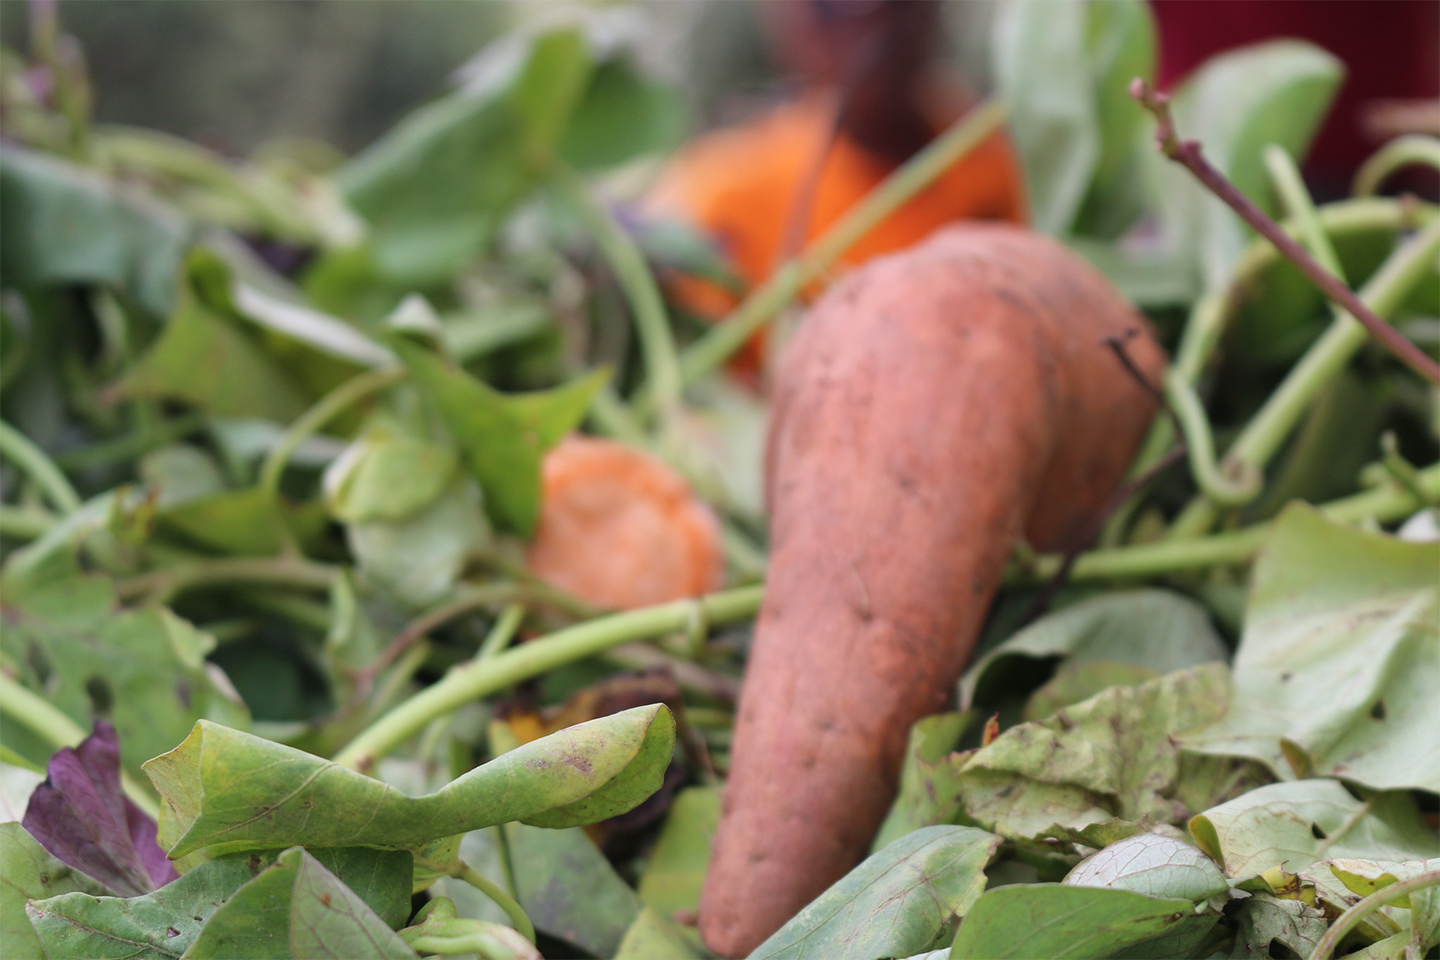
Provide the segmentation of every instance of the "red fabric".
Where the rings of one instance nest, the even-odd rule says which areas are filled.
[[[1344,61],[1349,74],[1313,149],[1307,171],[1323,181],[1346,183],[1357,165],[1379,145],[1368,138],[1361,127],[1361,109],[1368,100],[1398,98],[1440,97],[1440,3],[1435,0],[1151,0],[1158,26],[1161,51],[1158,82],[1167,89],[1214,54],[1235,47],[1281,37],[1292,37],[1311,41]]]

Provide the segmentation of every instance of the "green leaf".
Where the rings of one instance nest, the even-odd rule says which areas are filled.
[[[1100,151],[1097,111],[1091,84],[1091,72],[1084,47],[1086,11],[1080,3],[1053,4],[1030,2],[1005,5],[997,18],[992,39],[998,91],[1010,106],[1010,128],[1024,171],[1032,223],[1040,231],[1054,235],[1065,235],[1079,210],[1098,163]]]
[[[612,957],[641,911],[643,905],[632,889],[619,877],[595,844],[581,830],[543,830],[522,824],[508,824],[504,832],[514,873],[516,898],[537,929],[572,944],[597,957]],[[503,756],[512,756],[526,747],[522,747]]]
[[[160,818],[160,841],[174,859],[204,848],[213,855],[233,850],[304,845],[337,847],[361,845],[413,849],[432,841],[511,820],[540,820],[552,826],[588,823],[627,811],[658,789],[672,748],[675,722],[664,705],[649,705],[571,727],[502,755],[429,794],[415,799],[359,773],[296,749],[203,721],[180,746],[143,766],[165,801]]]
[[[436,354],[399,335],[392,342],[422,390],[435,404],[485,494],[485,508],[497,527],[529,537],[538,521],[540,505],[540,471],[542,455],[581,420],[594,394],[610,375],[604,368],[552,391],[508,396],[499,393]]]
[[[397,521],[415,514],[435,501],[449,485],[458,467],[458,457],[453,448],[386,431],[372,431],[350,445],[325,473],[325,491],[328,510],[335,518],[348,523],[371,521]]]
[[[415,608],[427,607],[451,590],[468,561],[490,544],[492,537],[473,482],[466,477],[454,477],[438,498],[418,512],[399,520],[370,520],[346,524],[347,541],[362,574],[369,581],[380,586],[402,603]]]
[[[184,956],[193,960],[310,957],[414,958],[418,955],[356,894],[306,850],[297,847],[286,850],[278,859],[233,894],[214,914]]]
[[[561,27],[530,37],[511,35],[487,52],[486,72],[482,79],[418,109],[337,173],[337,180],[351,206],[370,223],[375,262],[389,277],[418,285],[444,280],[491,239],[512,208],[540,182],[537,159],[553,149],[584,87],[592,66],[579,28]]]
[[[200,406],[221,417],[257,417],[288,424],[305,411],[310,402],[304,390],[249,329],[244,328],[229,306],[228,282],[207,276],[217,268],[215,255],[198,250],[187,259],[186,277],[181,286],[178,303],[159,340],[131,367],[116,389],[123,395],[182,401]]]
[[[1253,785],[1265,775],[1257,767],[1181,753],[1172,736],[1208,721],[1223,709],[1228,677],[1223,664],[1212,664],[1175,673],[1133,688],[1115,687],[1044,720],[1012,726],[986,747],[960,759],[959,780],[966,813],[987,828],[1015,839],[1039,839],[1053,834],[1052,825],[1077,829],[1115,817],[1134,822],[1181,822],[1220,799]]]
[[[0,150],[0,206],[6,211],[0,231],[0,272],[8,285],[106,284],[126,291],[155,316],[168,316],[175,301],[175,281],[191,230],[184,220],[170,209],[58,157],[36,153],[7,143]]]
[[[138,775],[142,762],[175,746],[201,717],[248,726],[249,714],[204,662],[216,641],[163,607],[121,611],[108,578],[75,575],[71,561],[71,575],[18,590],[5,578],[6,626],[0,633],[0,650],[17,667],[21,683],[39,692],[84,729],[100,716],[113,722],[120,736],[122,763],[127,771]]]
[[[76,892],[32,903],[29,910],[35,932],[51,957],[93,958],[150,957],[179,957],[186,953],[217,910],[260,869],[260,864],[241,856],[204,862],[163,887],[146,895],[127,899]]]
[[[1435,642],[1440,593],[1434,572],[1440,567],[1440,544],[1408,542],[1333,522],[1308,506],[1295,504],[1278,517],[1271,540],[1256,562],[1244,631],[1235,659],[1229,710],[1215,724],[1183,737],[1185,749],[1255,758],[1282,776],[1334,776],[1380,789],[1416,788],[1440,792],[1440,742],[1433,733],[1440,728],[1440,645]]]
[[[628,61],[616,58],[600,63],[595,69],[558,145],[559,152],[566,162],[581,170],[604,169],[644,154],[668,152],[681,143],[689,123],[686,107],[678,91],[645,77]]]
[[[976,717],[972,711],[934,715],[921,719],[912,726],[901,771],[899,790],[891,809],[876,835],[871,850],[876,851],[905,835],[921,828],[953,821],[962,809],[958,779],[958,764],[947,759]]]
[[[1228,652],[1204,608],[1188,598],[1158,588],[1114,592],[1086,600],[1044,617],[1014,635],[979,659],[962,677],[959,690],[962,707],[994,700],[996,691],[1007,691],[1019,661],[1064,658],[1067,664],[1106,662],[1133,664],[1164,674],[1228,658]]]
[[[1182,137],[1199,141],[1208,160],[1234,183],[1239,190],[1270,213],[1275,208],[1262,157],[1264,147],[1274,143],[1296,157],[1303,157],[1326,113],[1345,71],[1341,62],[1318,47],[1295,40],[1278,40],[1232,50],[1211,58],[1175,92],[1172,105],[1177,130]],[[1248,230],[1230,208],[1195,181],[1190,173],[1154,152],[1146,165],[1166,236],[1189,253],[1207,289],[1219,289],[1228,283],[1234,264],[1248,242]]]
[[[1363,803],[1335,780],[1316,779],[1273,784],[1253,790],[1195,816],[1188,826],[1200,849],[1221,864],[1231,878],[1249,877],[1281,865],[1292,873],[1328,857],[1398,861],[1426,859],[1440,855],[1440,841],[1421,819],[1408,792],[1379,793]]]
[[[711,954],[698,944],[698,937],[687,936],[688,930],[649,906],[644,906],[625,934],[614,955],[615,960],[706,960]]]
[[[1312,869],[1318,871],[1325,866],[1351,892],[1361,897],[1368,896],[1394,883],[1414,878],[1425,873],[1440,870],[1440,859],[1399,863],[1344,859],[1319,862]],[[1421,952],[1440,943],[1440,887],[1430,886],[1393,900],[1385,910],[1393,914],[1408,911],[1405,926],[1418,934]]]
[[[14,960],[45,960],[46,954],[26,912],[27,900],[42,900],[71,892],[100,895],[106,892],[103,885],[52,856],[16,821],[0,823],[0,941],[4,946],[5,956]]]
[[[1159,899],[1187,899],[1199,903],[1229,890],[1227,879],[1215,862],[1191,844],[1171,837],[1153,833],[1142,833],[1110,845],[1080,863],[1063,879],[1065,885],[1127,890]]]
[[[275,867],[284,869],[287,858],[296,862],[296,875],[291,906],[290,933],[293,955],[297,957],[347,957],[408,958],[416,956],[386,921],[376,914],[361,897],[306,851],[298,848],[281,855]],[[397,924],[408,914],[408,897],[404,897],[401,908],[391,915],[401,917]],[[407,870],[389,872],[390,876],[401,881],[402,897]]]
[[[1091,68],[1100,152],[1092,182],[1073,226],[1077,233],[1114,238],[1135,222],[1144,205],[1143,185],[1137,175],[1145,155],[1155,150],[1148,134],[1147,117],[1129,95],[1129,86],[1135,76],[1153,80],[1156,60],[1156,31],[1150,5],[1143,2],[1092,2],[1086,4],[1086,49]]]
[[[313,542],[323,534],[326,519],[316,503],[288,504],[266,491],[254,487],[223,491],[206,496],[193,498],[161,510],[156,517],[168,530],[210,550],[249,556],[274,556],[285,543],[284,535],[287,530],[301,542]]]
[[[951,957],[973,960],[1002,960],[1006,958],[1145,958],[1190,956],[1216,925],[1217,917],[1196,914],[1194,905],[1187,899],[1155,899],[1128,891],[1047,884],[1010,885],[987,891],[967,914],[951,946]]]
[[[1157,678],[1157,672],[1145,666],[1107,661],[1090,661],[1078,663],[1068,662],[1061,666],[1050,680],[1035,690],[1025,704],[1021,719],[1027,721],[1042,720],[1069,706],[1077,704],[1110,688],[1119,686],[1134,687]]]
[[[837,960],[904,956],[933,947],[957,919],[968,914],[986,887],[985,869],[1000,847],[1002,838],[967,826],[925,827],[898,840],[866,859],[751,953],[751,959],[825,957]]]
[[[720,792],[716,787],[698,786],[684,789],[675,794],[659,837],[640,877],[638,890],[641,900],[665,918],[678,912],[698,910],[700,895],[709,861],[711,846],[720,817]]]

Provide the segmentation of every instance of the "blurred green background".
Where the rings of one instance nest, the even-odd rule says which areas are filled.
[[[302,136],[322,139],[349,153],[373,139],[409,109],[440,90],[447,75],[511,22],[509,4],[476,0],[349,0],[83,0],[59,3],[60,27],[80,40],[94,83],[97,120],[150,126],[201,141],[226,153],[243,155],[271,136]],[[28,0],[0,0],[0,36],[10,49],[28,48]]]
[[[246,155],[269,138],[301,136],[325,141],[349,155],[373,140],[411,109],[442,91],[450,74],[494,38],[516,26],[560,16],[577,6],[628,6],[644,19],[649,40],[642,51],[648,68],[685,89],[701,122],[713,121],[734,108],[725,98],[765,89],[772,81],[751,4],[737,0],[665,0],[661,2],[603,4],[547,0],[59,0],[60,29],[79,40],[93,81],[96,120],[153,127],[195,140],[232,157]],[[0,0],[0,42],[16,52],[29,50],[29,0]]]

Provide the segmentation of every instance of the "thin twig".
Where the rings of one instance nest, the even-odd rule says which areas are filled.
[[[1249,225],[1268,240],[1330,299],[1340,305],[1359,321],[1374,338],[1414,371],[1433,383],[1440,384],[1440,365],[1368,308],[1350,288],[1322,267],[1307,251],[1205,159],[1198,141],[1180,139],[1175,129],[1167,95],[1156,91],[1142,79],[1137,78],[1131,83],[1130,94],[1155,116],[1158,122],[1156,140],[1163,154],[1185,167],[1208,189],[1228,205]]]

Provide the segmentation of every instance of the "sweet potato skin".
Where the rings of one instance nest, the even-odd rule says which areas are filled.
[[[922,245],[864,267],[833,289],[808,315],[782,364],[766,455],[772,530],[770,571],[741,699],[723,812],[699,914],[704,941],[723,956],[744,956],[862,858],[893,798],[908,730],[917,719],[946,708],[1013,547],[1022,533],[1043,550],[1069,545],[1118,484],[1154,411],[1153,399],[1121,368],[1103,338],[1137,329],[1128,349],[1141,368],[1157,378],[1164,360],[1144,321],[1095,271],[1052,240],[1003,224],[967,224],[943,229]]]

